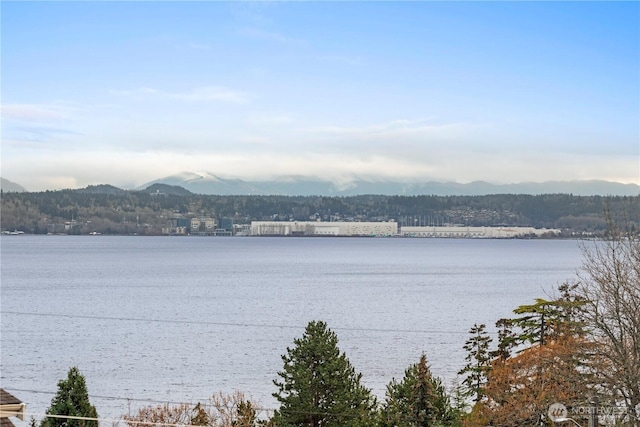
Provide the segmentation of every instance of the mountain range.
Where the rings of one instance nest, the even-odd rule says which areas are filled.
[[[628,184],[598,180],[574,181],[555,181],[508,184],[494,184],[482,181],[477,181],[465,184],[452,182],[412,182],[355,180],[347,184],[337,184],[331,181],[298,176],[290,176],[268,181],[246,181],[238,179],[225,179],[208,172],[184,172],[148,182],[136,189],[145,189],[154,184],[163,184],[182,187],[197,194],[238,195],[273,195],[306,196],[312,195],[327,196],[348,196],[368,194],[413,196],[414,195],[439,195],[444,196],[455,195],[468,196],[492,194],[569,194],[589,196],[596,195],[635,196],[640,194],[640,185]]]
[[[599,195],[628,196],[636,196],[640,194],[640,186],[635,184],[626,184],[599,180],[531,182],[507,184],[495,184],[483,181],[476,181],[468,183],[444,182],[413,182],[356,180],[345,184],[338,184],[329,180],[315,179],[299,176],[289,176],[267,181],[250,181],[223,178],[209,172],[184,172],[151,181],[134,189],[139,191],[152,189],[156,192],[167,186],[173,187],[173,193],[178,186],[191,193],[209,195],[272,195],[295,196],[350,196],[367,194],[412,196],[416,195],[463,196],[471,196],[493,194],[571,194],[583,196]],[[1,191],[12,192],[20,192],[29,191],[20,185],[6,179],[2,178],[0,184]]]
[[[2,191],[11,192],[24,192],[28,191],[25,188],[18,184],[4,178],[0,178],[0,188]]]

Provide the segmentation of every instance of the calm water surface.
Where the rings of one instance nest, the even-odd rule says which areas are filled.
[[[214,392],[243,391],[265,408],[275,407],[273,380],[282,366],[281,356],[312,320],[324,320],[338,335],[341,347],[373,392],[382,399],[386,385],[393,378],[401,378],[405,369],[425,352],[434,373],[451,385],[464,362],[463,344],[473,323],[486,323],[491,331],[496,319],[512,315],[511,309],[549,294],[563,281],[573,279],[583,259],[577,242],[556,240],[480,240],[336,238],[236,238],[64,236],[2,236],[1,241],[1,384],[28,404],[28,411],[39,419],[49,405],[57,383],[74,364],[85,375],[93,402],[102,417],[116,418],[152,401],[203,401]]]

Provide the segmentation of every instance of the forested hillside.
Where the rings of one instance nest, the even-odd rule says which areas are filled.
[[[254,220],[395,221],[401,225],[443,225],[490,226],[503,225],[561,229],[564,235],[587,232],[600,232],[605,229],[604,212],[608,210],[632,223],[633,227],[640,228],[640,196],[629,197],[576,196],[567,194],[527,195],[444,196],[398,196],[366,195],[343,197],[299,196],[237,196],[195,195],[182,188],[156,184],[144,191],[126,191],[105,184],[78,190],[14,193],[3,193],[1,199],[1,226],[3,231],[19,230],[29,233],[66,232],[84,234],[95,231],[105,234],[135,234],[158,235],[169,224],[172,218],[211,217],[219,221],[223,218],[232,219],[235,224],[247,224]]]

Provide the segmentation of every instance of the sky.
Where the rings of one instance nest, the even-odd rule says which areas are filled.
[[[128,189],[183,171],[208,172],[224,178],[263,180],[292,175],[323,178],[342,183],[357,179],[417,182],[435,181],[508,183],[598,179],[640,184],[640,2],[326,1],[185,1],[61,2],[1,1],[0,72],[2,114],[0,175],[33,191],[109,184]]]

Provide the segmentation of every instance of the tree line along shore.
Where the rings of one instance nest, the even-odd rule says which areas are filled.
[[[640,196],[576,196],[569,194],[549,194],[539,195],[505,194],[478,196],[400,196],[366,195],[343,197],[313,196],[234,196],[198,195],[177,187],[155,185],[143,191],[121,190],[111,186],[102,185],[76,190],[33,192],[3,192],[1,198],[1,231],[20,231],[32,234],[83,234],[162,235],[164,230],[180,221],[188,221],[193,218],[210,218],[230,232],[236,227],[247,226],[253,221],[320,221],[397,222],[400,228],[404,226],[528,227],[560,230],[559,237],[570,237],[601,234],[606,231],[605,211],[636,230],[640,230]]]

